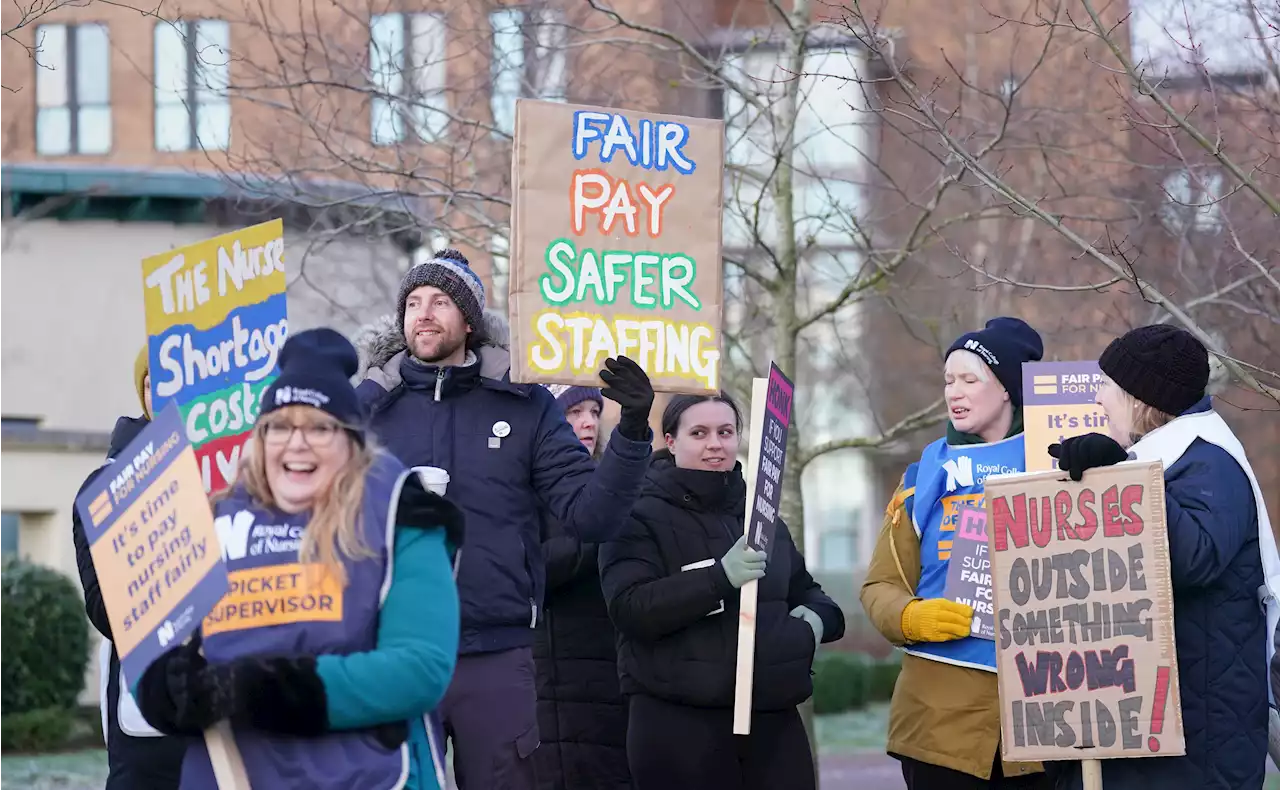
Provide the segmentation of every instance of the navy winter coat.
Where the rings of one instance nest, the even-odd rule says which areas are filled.
[[[1172,577],[1174,621],[1186,753],[1184,757],[1103,760],[1103,785],[1106,790],[1262,790],[1267,757],[1268,719],[1265,613],[1257,596],[1264,579],[1257,529],[1257,510],[1250,482],[1240,465],[1224,450],[1197,438],[1165,473],[1166,506]],[[1046,769],[1058,777],[1058,790],[1078,790],[1081,786],[1078,763],[1048,763]],[[1187,413],[1209,410],[1208,397]]]
[[[546,565],[547,592],[542,622],[537,631],[534,648],[537,671],[537,710],[541,744],[533,754],[538,790],[628,790],[631,786],[626,750],[628,709],[620,688],[617,665],[616,635],[602,595],[597,564],[599,543],[584,543],[567,534],[554,518],[546,517],[542,548]]]
[[[408,466],[439,466],[450,474],[446,498],[460,507],[466,516],[466,546],[461,554],[457,581],[461,608],[461,655],[531,646],[544,583],[539,507],[546,507],[572,534],[589,541],[608,540],[624,522],[640,492],[651,454],[650,442],[631,441],[614,431],[598,468],[577,438],[549,391],[540,385],[510,383],[508,351],[500,345],[485,344],[461,366],[440,368],[421,364],[408,357],[401,328],[386,320],[361,342],[366,379],[357,387],[378,440]],[[507,332],[504,321],[486,312],[485,336],[501,343]]]

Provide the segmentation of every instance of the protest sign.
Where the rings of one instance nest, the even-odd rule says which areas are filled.
[[[1076,760],[1185,754],[1173,626],[1173,602],[1165,514],[1163,468],[1159,462],[1131,462],[1088,471],[1081,483],[1072,482],[1059,471],[989,477],[985,483],[988,533],[995,593],[997,662],[1003,758],[1012,761]]]
[[[781,480],[785,464],[786,447],[792,411],[794,388],[792,383],[775,364],[771,363],[769,378],[753,378],[748,431],[748,459],[746,467],[747,501],[751,504],[744,515],[744,533],[748,546],[756,550],[768,552],[773,542],[781,496]],[[758,598],[758,581],[748,581],[740,590],[738,649],[736,668],[733,732],[739,735],[749,734],[754,683],[755,626]]]
[[[209,503],[202,486],[194,452],[186,436],[177,405],[171,402],[76,499],[111,625],[112,636],[126,680],[133,685],[149,665],[165,651],[189,637],[228,589],[228,578]]]
[[[278,373],[277,358],[288,331],[285,291],[283,221],[274,220],[156,255],[143,260],[144,299],[154,413],[164,409],[171,400],[178,404],[186,434],[194,449],[206,492],[224,489],[233,475],[243,446],[257,417],[261,395]]]
[[[990,560],[986,527],[987,519],[985,510],[961,504],[942,597],[973,607],[974,613],[970,635],[985,639],[994,639],[994,604]]]
[[[781,481],[786,459],[786,451],[794,389],[793,384],[775,364],[771,364],[762,422],[757,433],[757,426],[751,425],[750,441],[759,446],[759,464],[755,478],[756,483],[749,516],[752,526],[748,531],[748,545],[753,549],[768,552],[771,546],[781,495]]]
[[[598,373],[607,357],[628,355],[647,372],[656,391],[701,393],[720,389],[722,284],[721,231],[723,192],[724,124],[718,121],[522,99],[517,102],[513,164],[512,245],[509,304],[512,336],[511,381],[599,386]]]
[[[1103,376],[1095,361],[1071,361],[1023,363],[1023,384],[1026,472],[1036,472],[1056,469],[1056,461],[1046,452],[1049,446],[1066,438],[1092,432],[1107,433],[1107,419],[1104,411],[1095,401]]]

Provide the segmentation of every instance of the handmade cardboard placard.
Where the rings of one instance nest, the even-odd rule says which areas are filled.
[[[722,300],[721,225],[723,198],[724,125],[721,121],[522,99],[517,102],[513,167],[510,294],[512,381],[599,386],[598,373],[607,357],[629,356],[647,372],[656,391],[700,393],[720,390]]]
[[[1103,375],[1096,361],[1024,363],[1022,367],[1024,412],[1026,472],[1036,472],[1057,469],[1056,461],[1048,453],[1048,447],[1066,438],[1092,432],[1107,433],[1107,418],[1103,409],[1095,403]]]
[[[1081,483],[1072,482],[1059,471],[988,477],[985,484],[988,536],[996,604],[995,625],[1003,758],[1010,761],[1079,760],[1185,754],[1173,625],[1173,601],[1165,514],[1163,468],[1159,462],[1130,462],[1088,471]]]
[[[274,220],[152,256],[142,262],[145,314],[148,335],[153,413],[159,413],[171,401],[178,403],[185,432],[195,451],[205,491],[214,493],[226,487],[235,474],[239,456],[257,418],[261,396],[278,373],[277,358],[288,332],[285,288],[283,222]]]

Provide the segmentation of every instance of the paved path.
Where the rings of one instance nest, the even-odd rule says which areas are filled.
[[[823,756],[819,764],[822,790],[904,790],[905,786],[898,762],[882,753],[828,754]]]

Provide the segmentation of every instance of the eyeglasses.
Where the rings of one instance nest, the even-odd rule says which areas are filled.
[[[295,431],[300,431],[306,444],[314,448],[321,448],[330,445],[338,434],[343,430],[343,426],[338,422],[328,421],[309,423],[302,425],[297,425],[281,420],[267,422],[262,429],[265,443],[271,445],[284,445],[290,441]]]

